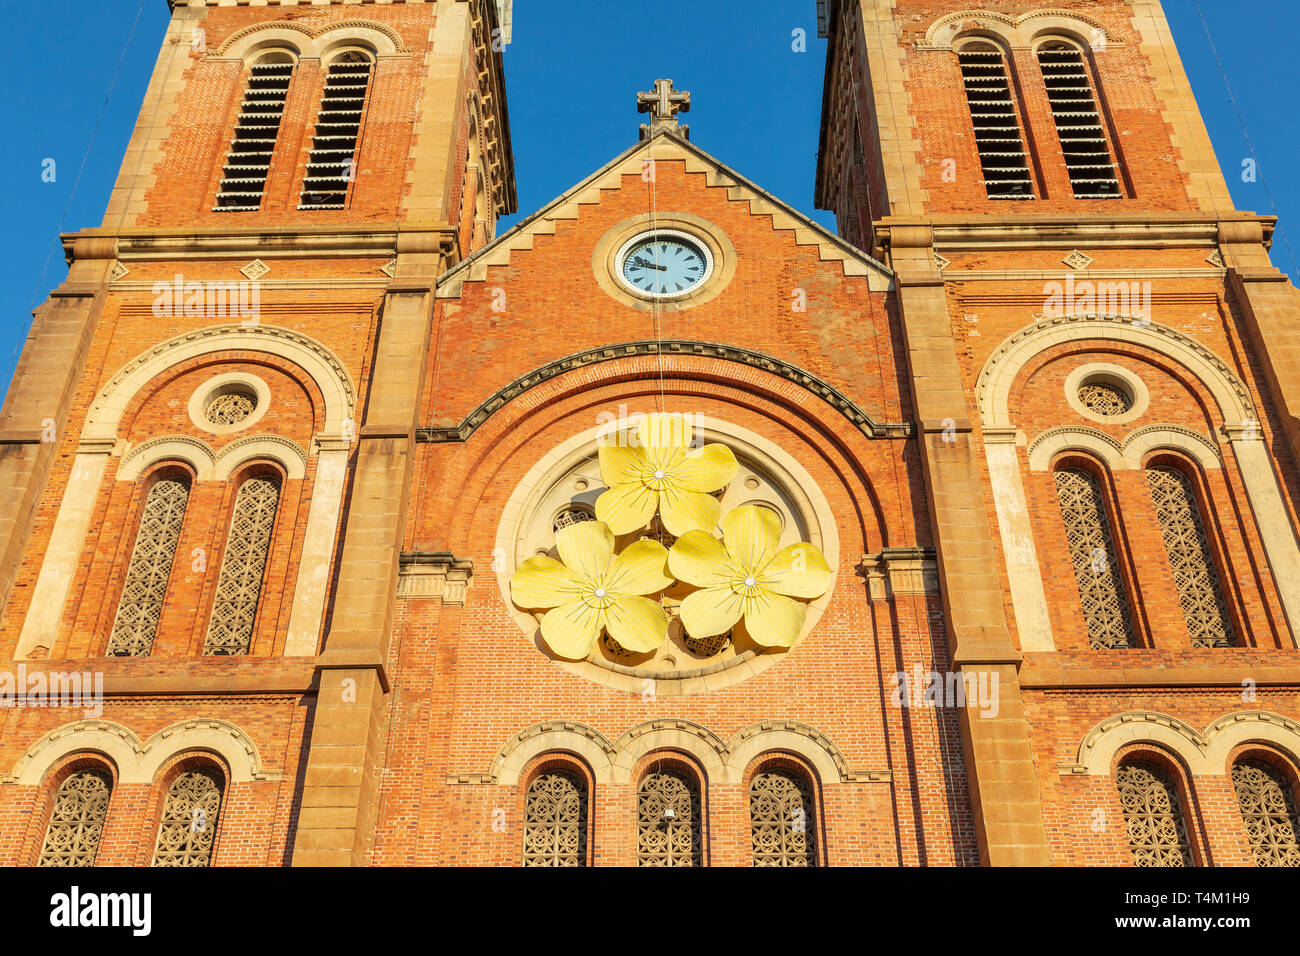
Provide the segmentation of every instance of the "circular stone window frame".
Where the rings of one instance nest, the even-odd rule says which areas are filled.
[[[1150,406],[1150,395],[1143,381],[1133,373],[1117,365],[1106,363],[1087,363],[1076,368],[1067,376],[1064,386],[1067,403],[1077,413],[1090,421],[1110,425],[1128,424],[1142,417]],[[1084,405],[1078,394],[1083,385],[1095,383],[1111,385],[1121,389],[1129,395],[1132,404],[1129,410],[1119,415],[1107,416],[1097,414]]]
[[[728,444],[738,456],[751,461],[778,483],[807,533],[807,540],[824,555],[832,575],[825,594],[808,603],[804,625],[793,648],[748,652],[708,666],[677,671],[663,671],[571,660],[555,656],[542,641],[538,618],[513,604],[509,583],[521,560],[520,554],[531,538],[531,525],[539,517],[541,506],[556,484],[589,459],[600,438],[634,425],[635,413],[613,425],[605,424],[586,429],[544,455],[516,485],[498,526],[494,553],[505,556],[497,573],[498,586],[507,613],[521,629],[523,638],[551,663],[569,672],[620,692],[642,694],[651,679],[657,696],[678,696],[715,691],[742,682],[779,663],[803,644],[830,605],[838,577],[840,542],[832,508],[827,497],[803,466],[775,443],[743,427],[707,416],[693,416],[698,440]]]
[[[250,373],[242,372],[222,373],[207,380],[193,392],[188,402],[187,409],[190,420],[199,429],[212,435],[223,435],[235,433],[252,427],[268,412],[271,402],[271,389],[265,381]],[[220,425],[208,420],[207,410],[211,403],[221,395],[242,389],[253,392],[256,403],[252,413],[243,421],[230,425]]]
[[[652,228],[628,238],[619,249],[615,256],[614,267],[615,278],[621,283],[627,292],[659,302],[669,302],[687,298],[707,284],[714,272],[714,258],[708,245],[692,233],[677,229]],[[693,247],[703,255],[705,262],[704,274],[690,287],[679,292],[669,293],[653,293],[639,289],[627,280],[625,270],[628,257],[637,246],[658,241],[664,238],[677,239]]]
[[[607,294],[626,305],[644,311],[677,311],[702,305],[718,296],[729,284],[735,274],[738,260],[735,248],[725,233],[712,222],[694,214],[682,212],[664,212],[655,214],[643,213],[625,220],[608,229],[596,243],[593,250],[592,267],[597,283]],[[623,259],[637,241],[654,234],[675,236],[690,241],[703,251],[709,266],[706,276],[691,290],[669,296],[652,295],[637,289],[625,280],[622,274]]]

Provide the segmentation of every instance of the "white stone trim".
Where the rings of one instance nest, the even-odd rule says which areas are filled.
[[[321,625],[336,541],[342,501],[346,485],[349,450],[344,448],[322,448],[317,455],[317,466],[306,530],[301,552],[300,564],[283,656],[312,656],[318,652]]]
[[[167,460],[181,460],[191,466],[198,481],[212,480],[216,456],[211,447],[201,440],[186,435],[173,435],[156,437],[133,447],[122,456],[116,477],[120,481],[133,481],[154,465]]]
[[[351,21],[327,24],[314,30],[303,24],[282,20],[271,20],[244,28],[234,33],[205,59],[212,60],[238,60],[248,62],[270,49],[286,49],[297,58],[323,59],[342,46],[357,46],[378,57],[410,56],[410,52],[396,32],[381,23],[359,19]]]
[[[1007,567],[1016,625],[1021,651],[1051,651],[1055,648],[1049,613],[1030,520],[1021,478],[1017,446],[1013,443],[988,441],[986,436],[985,449],[993,492],[1003,553]]]
[[[939,18],[927,30],[924,41],[917,46],[922,50],[951,50],[958,41],[972,36],[996,38],[1007,47],[1018,49],[1032,47],[1040,38],[1069,39],[1087,48],[1096,45],[1122,45],[1122,41],[1110,33],[1101,21],[1078,11],[1055,9],[1038,10],[1017,17],[1006,13],[976,8],[949,14]]]
[[[1129,470],[1134,466],[1124,460],[1119,442],[1104,433],[1086,426],[1068,426],[1049,430],[1036,438],[1029,446],[1028,455],[1031,472],[1041,472],[1049,469],[1051,461],[1059,454],[1066,451],[1078,451],[1100,460],[1112,471]]]
[[[287,479],[300,480],[304,478],[308,458],[306,452],[293,440],[281,436],[269,435],[252,435],[231,443],[217,455],[212,474],[214,480],[223,481],[228,479],[238,467],[250,461],[258,459],[269,459],[280,465],[285,471]]]
[[[1146,413],[1150,403],[1149,391],[1142,380],[1130,371],[1114,364],[1093,362],[1080,365],[1067,376],[1064,386],[1066,400],[1070,407],[1083,417],[1092,421],[1109,425],[1125,424],[1136,420]],[[1078,391],[1085,382],[1100,381],[1110,383],[1127,392],[1132,400],[1132,407],[1125,413],[1113,416],[1098,415],[1086,407],[1079,399]]]
[[[187,412],[192,423],[199,430],[215,435],[225,435],[249,429],[265,416],[272,403],[271,389],[263,379],[248,372],[229,372],[213,376],[194,390],[187,404]],[[207,406],[220,394],[232,390],[232,386],[244,386],[256,395],[255,406],[251,414],[243,421],[230,425],[218,425],[207,418]]]

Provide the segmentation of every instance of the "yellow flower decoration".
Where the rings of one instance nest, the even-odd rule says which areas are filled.
[[[743,616],[747,632],[756,643],[770,647],[793,647],[803,626],[807,606],[794,598],[813,599],[827,592],[831,571],[822,554],[810,543],[793,544],[779,551],[780,523],[771,509],[744,505],[729,512],[724,520],[725,544],[701,531],[691,531],[680,537],[669,552],[669,570],[679,579],[700,589],[685,597],[679,612],[684,626],[692,638],[700,639],[728,632]]]
[[[644,528],[658,512],[667,532],[678,537],[693,529],[709,533],[716,527],[721,504],[710,494],[726,486],[737,474],[738,464],[729,447],[715,443],[692,450],[693,425],[681,414],[651,414],[641,419],[636,432],[637,447],[602,443],[598,451],[602,481],[609,487],[596,501],[596,516],[618,536]]]
[[[619,556],[614,556],[614,535],[604,522],[587,521],[558,530],[555,535],[560,561],[545,555],[526,559],[510,580],[513,603],[525,609],[550,609],[541,622],[542,637],[555,653],[575,661],[588,657],[604,630],[627,651],[646,652],[660,646],[667,637],[667,618],[660,604],[642,595],[654,594],[674,584],[666,571],[667,550],[652,539],[633,542]]]

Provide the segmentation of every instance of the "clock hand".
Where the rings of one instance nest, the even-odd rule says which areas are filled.
[[[633,264],[646,268],[652,268],[661,271],[667,271],[667,267],[653,263],[638,257],[633,260]]]

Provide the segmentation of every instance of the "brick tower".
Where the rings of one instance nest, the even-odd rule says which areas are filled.
[[[881,258],[894,272],[929,512],[935,535],[947,633],[958,667],[997,670],[1004,693],[996,720],[964,720],[963,735],[983,859],[992,862],[1247,864],[1294,860],[1300,617],[1300,557],[1296,539],[1298,347],[1295,289],[1267,258],[1275,220],[1234,209],[1158,0],[964,5],[956,0],[820,0],[820,21],[829,46],[817,185],[817,205],[835,211],[841,235]],[[1257,811],[1263,802],[1291,808],[1265,824]]]

